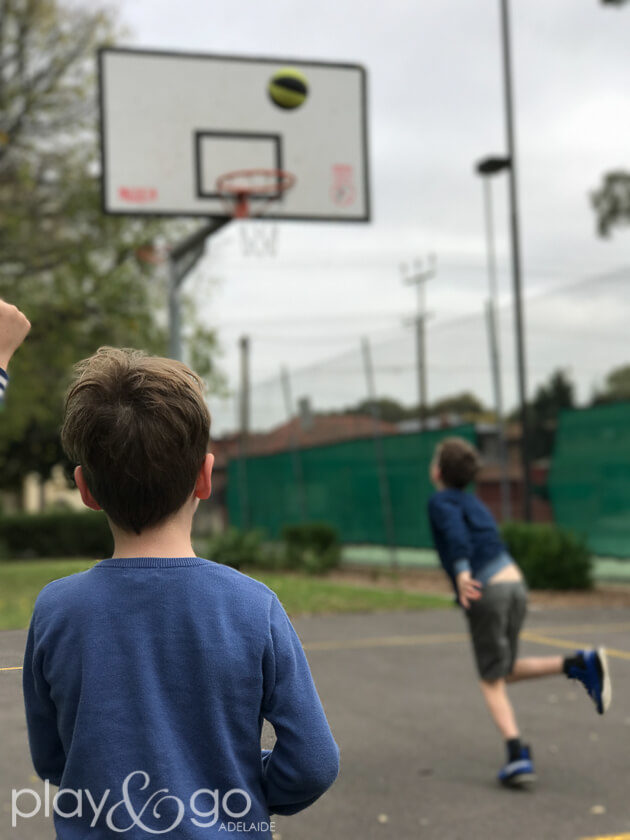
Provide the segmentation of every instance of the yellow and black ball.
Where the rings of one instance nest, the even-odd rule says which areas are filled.
[[[286,67],[277,71],[271,78],[268,85],[268,93],[273,103],[280,108],[287,110],[295,109],[304,104],[308,95],[308,83],[304,74],[297,69]]]

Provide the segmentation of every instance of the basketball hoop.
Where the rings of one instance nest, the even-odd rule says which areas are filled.
[[[296,177],[291,173],[278,169],[266,169],[258,168],[232,171],[220,176],[216,182],[216,190],[223,200],[229,215],[237,219],[249,218],[262,215],[268,206],[275,201],[279,200],[296,182]]]

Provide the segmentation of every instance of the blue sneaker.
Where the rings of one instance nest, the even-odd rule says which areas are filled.
[[[604,714],[611,704],[612,690],[608,662],[604,647],[596,650],[580,650],[576,652],[576,658],[581,658],[583,665],[572,665],[567,668],[567,677],[580,681],[585,687],[587,692],[593,701],[599,714]]]
[[[498,781],[506,786],[513,787],[524,787],[536,782],[536,776],[532,760],[531,751],[528,746],[522,746],[520,755],[518,759],[507,762],[501,769],[498,774]]]

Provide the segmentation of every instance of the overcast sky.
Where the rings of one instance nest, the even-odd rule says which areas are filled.
[[[374,342],[378,390],[414,402],[413,343],[402,316],[413,313],[414,293],[400,282],[399,263],[435,252],[439,271],[428,287],[428,306],[434,316],[429,327],[429,387],[431,399],[468,387],[491,401],[481,313],[487,286],[481,186],[472,166],[481,156],[505,152],[498,0],[389,0],[320,0],[308,3],[285,0],[118,0],[120,18],[131,34],[124,43],[142,47],[359,62],[368,69],[373,219],[368,225],[282,224],[277,258],[243,258],[235,224],[218,234],[188,285],[208,323],[217,327],[224,351],[223,366],[233,387],[238,379],[237,339],[243,332],[252,335],[252,379],[257,383],[276,377],[281,364],[295,372],[295,397],[311,389],[316,408],[364,395],[358,352],[344,377],[325,375],[342,364],[320,367],[318,377],[297,370],[357,347],[360,335],[369,334]],[[628,91],[630,8],[609,8],[594,0],[511,0],[524,282],[527,297],[538,302],[527,306],[530,390],[555,366],[569,367],[584,399],[608,368],[630,359],[624,328],[630,315],[630,230],[621,230],[606,241],[597,238],[588,196],[606,170],[630,167],[630,98]],[[501,290],[505,306],[502,323],[507,401],[514,398],[505,178],[498,177],[494,189]],[[606,280],[545,298],[549,290],[600,276]],[[275,402],[274,420],[282,417],[280,388],[266,402]],[[270,421],[261,396],[258,425]],[[466,315],[464,330],[447,324]]]

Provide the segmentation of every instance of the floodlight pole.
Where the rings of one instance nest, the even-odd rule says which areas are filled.
[[[527,404],[527,387],[521,273],[520,243],[518,217],[517,169],[513,109],[512,78],[510,40],[509,7],[509,0],[500,0],[501,16],[504,80],[505,113],[508,156],[510,163],[508,171],[509,177],[510,225],[511,238],[513,285],[515,316],[518,387],[522,430],[521,439],[521,451],[523,470],[523,515],[526,522],[532,520],[529,427]]]
[[[207,239],[231,220],[229,217],[213,217],[206,224],[174,246],[170,251],[168,261],[168,275],[169,287],[168,298],[169,320],[169,357],[181,361],[183,356],[181,334],[181,310],[180,289],[183,282],[204,254]]]
[[[489,293],[486,309],[488,335],[498,433],[500,470],[501,513],[503,522],[511,519],[511,504],[505,422],[504,415],[499,340],[498,313],[498,292],[494,237],[491,184],[490,177],[510,167],[509,158],[489,157],[476,164],[476,172],[482,177],[484,201],[484,209],[487,249]]]

